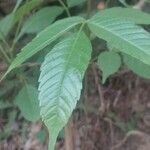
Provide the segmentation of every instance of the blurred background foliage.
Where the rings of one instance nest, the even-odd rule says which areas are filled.
[[[127,65],[123,65],[118,73],[116,73],[108,79],[104,85],[99,84],[102,78],[101,71],[91,65],[88,69],[84,81],[84,89],[82,92],[81,100],[74,112],[73,116],[65,129],[60,134],[58,138],[57,149],[60,150],[66,148],[66,150],[101,150],[115,149],[124,150],[148,150],[150,139],[149,135],[150,131],[150,81],[141,77],[150,78],[150,73],[149,69],[141,67],[144,71],[139,70],[139,67],[132,66],[132,60],[128,60],[128,57],[125,57],[126,64],[130,66],[128,70]],[[86,18],[103,9],[117,6],[124,7],[133,7],[137,9],[140,9],[148,13],[150,12],[150,2],[147,0],[144,1],[134,0],[65,0],[67,1],[60,0],[0,0],[0,74],[1,78],[6,71],[10,63],[22,47],[30,41],[42,30],[57,20],[69,16],[80,15]],[[40,52],[30,59],[20,67],[9,74],[7,78],[0,83],[0,150],[18,150],[22,149],[29,150],[46,150],[48,139],[47,131],[40,119],[38,104],[38,92],[37,88],[38,84],[39,68],[47,52],[55,43],[45,48],[44,51]],[[94,54],[93,59],[101,52],[107,49],[106,43],[102,40],[96,39],[91,35],[91,38],[93,42]],[[144,137],[144,148],[139,144],[141,140],[139,137]],[[144,26],[145,30],[149,30],[149,26]],[[136,138],[131,138],[130,135],[136,136]],[[103,106],[99,104],[103,100]],[[142,74],[147,70],[148,70],[146,74]],[[130,69],[134,68],[132,73]],[[136,75],[137,73],[141,78]]]

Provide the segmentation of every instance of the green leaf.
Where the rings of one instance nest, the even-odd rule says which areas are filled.
[[[43,0],[32,0],[28,2],[27,2],[22,6],[15,12],[14,21],[13,22],[14,24],[21,20],[22,18],[23,17],[36,7],[39,6],[42,1]]]
[[[73,7],[81,4],[85,2],[87,0],[67,0],[67,3],[69,7]]]
[[[41,32],[29,43],[24,47],[11,64],[8,70],[4,76],[5,76],[13,69],[17,67],[29,58],[47,46],[59,37],[64,34],[64,33],[72,28],[77,25],[85,21],[83,18],[79,17],[71,17],[69,18],[63,19],[58,21],[51,25]]]
[[[6,37],[13,25],[13,19],[14,15],[13,14],[9,14],[11,15],[8,15],[2,19],[0,21],[0,40],[4,39]]]
[[[22,114],[27,120],[35,122],[36,121],[40,118],[40,111],[38,101],[38,91],[34,86],[30,85],[28,85],[28,84],[24,86],[20,91],[16,97],[15,102],[15,103],[19,108],[20,109]]]
[[[99,55],[98,59],[98,63],[97,63],[99,68],[102,70],[102,83],[106,83],[105,82],[108,77],[116,72],[117,72],[121,65],[121,59],[119,55],[117,53],[113,52],[103,52]]]
[[[97,36],[105,40],[115,48],[118,49],[124,53],[129,55],[137,59],[138,59],[144,63],[150,65],[150,34],[142,28],[141,27],[136,25],[131,21],[127,20],[129,19],[121,18],[116,18],[110,17],[112,18],[107,17],[105,18],[97,17],[97,14],[96,16],[91,18],[89,21],[89,26],[92,32]]]
[[[56,18],[58,16],[63,12],[63,8],[61,7],[55,6],[51,6],[53,7],[46,7],[38,11],[30,17],[29,18],[25,23],[22,28],[20,34],[19,34],[17,39],[18,39],[25,33],[37,33],[41,31],[52,23]]]
[[[93,16],[92,20],[99,20],[110,19],[108,18],[113,19],[118,19],[122,18],[123,19],[127,19],[137,24],[145,24],[149,25],[150,23],[150,15],[141,11],[137,9],[129,8],[114,7],[112,8],[106,9],[99,12],[95,15]]]
[[[53,150],[55,142],[59,132],[66,124],[71,114],[75,107],[78,100],[79,100],[82,87],[82,80],[90,59],[92,49],[91,44],[89,40],[83,32],[78,33],[73,35],[62,41],[55,46],[52,51],[49,52],[45,58],[45,60],[41,68],[41,72],[39,80],[40,83],[39,88],[39,92],[40,90],[39,96],[41,111],[41,115],[43,120],[48,128],[50,135],[50,139],[49,150]]]
[[[18,9],[19,10],[14,11],[2,19],[0,21],[0,37],[1,41],[3,39],[7,36],[11,29],[14,25],[15,24],[22,19],[22,17],[30,12],[30,11],[41,3],[41,0],[33,0],[29,2],[28,2]]]
[[[150,79],[150,66],[142,63],[142,62],[128,55],[124,54],[123,55],[124,62],[128,67],[128,68],[141,77],[148,79]]]

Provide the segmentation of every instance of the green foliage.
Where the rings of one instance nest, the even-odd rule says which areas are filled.
[[[5,37],[6,37],[12,27],[13,18],[14,16],[15,15],[11,14],[7,16],[1,20],[0,21],[0,40],[1,40]]]
[[[43,64],[41,68],[41,74],[39,80],[40,83],[39,88],[39,92],[40,90],[39,96],[41,111],[41,115],[43,120],[48,128],[50,132],[50,145],[49,149],[52,150],[56,141],[59,132],[64,126],[67,122],[71,114],[75,107],[77,102],[80,98],[80,95],[82,87],[82,81],[84,74],[89,62],[91,54],[91,45],[89,40],[84,33],[79,31],[78,33],[71,36],[57,44],[50,53],[48,53]]]
[[[14,21],[13,22],[14,24],[21,20],[22,20],[22,18],[32,10],[38,6],[39,6],[39,4],[43,1],[41,0],[32,0],[28,2],[27,2],[22,6],[15,12]]]
[[[9,108],[13,106],[13,105],[8,102],[6,102],[2,100],[0,100],[0,110],[3,109]]]
[[[22,2],[24,0],[17,0],[16,4],[13,10],[13,12],[17,12],[16,11]]]
[[[48,27],[37,35],[30,43],[25,46],[17,56],[13,62],[11,64],[6,74],[10,72],[13,69],[17,67],[29,58],[44,48],[55,40],[67,31],[74,27],[75,26],[83,22],[84,20],[83,18],[79,17],[71,17],[66,19],[60,20],[58,21]]]
[[[131,7],[127,4],[126,0],[120,0],[118,1],[124,5],[124,6],[129,7]]]
[[[140,10],[129,8],[114,7],[112,8],[103,10],[99,12],[94,16],[93,17],[91,20],[93,21],[96,20],[94,21],[98,20],[96,21],[103,19],[101,20],[105,21],[105,19],[116,19],[116,21],[121,18],[122,20],[119,21],[125,21],[129,20],[137,24],[150,24],[150,15],[146,13],[140,11]],[[114,23],[113,25],[115,25]],[[111,22],[110,23],[111,25]]]
[[[150,65],[150,42],[150,34],[142,28],[141,27],[134,24],[134,22],[130,21],[130,16],[129,19],[121,18],[103,17],[103,19],[97,15],[96,15],[89,20],[89,27],[94,34],[100,38],[104,39],[105,40],[111,44],[111,45],[117,49],[118,49],[124,53],[129,55],[148,65]]]
[[[19,91],[19,92],[17,96],[16,95],[15,103],[19,108],[20,109],[22,114],[27,120],[32,121],[37,121],[40,117],[40,112],[38,100],[38,92],[37,88],[34,87],[34,86],[27,84]]]
[[[62,7],[54,6],[52,7],[46,7],[42,9],[41,9],[35,13],[30,17],[29,18],[24,24],[17,39],[18,39],[25,33],[37,33],[41,31],[52,23],[56,18],[58,16],[63,12],[63,8]]]
[[[41,71],[39,79],[39,93],[36,88],[31,85],[25,85],[19,92],[14,101],[21,111],[22,115],[28,120],[32,121],[36,121],[40,118],[39,113],[39,109],[43,121],[47,127],[50,133],[50,140],[49,149],[53,150],[59,132],[66,124],[76,106],[76,104],[80,97],[82,86],[82,82],[84,75],[89,63],[94,63],[92,59],[90,62],[91,54],[95,54],[90,41],[90,33],[94,33],[99,38],[104,40],[113,48],[118,50],[123,56],[124,63],[132,70],[136,73],[145,78],[150,78],[150,74],[149,70],[150,64],[150,34],[140,26],[135,24],[150,24],[150,15],[140,11],[129,8],[123,8],[117,7],[104,10],[101,11],[88,20],[78,16],[66,18],[61,18],[52,24],[53,21],[65,10],[70,17],[69,9],[74,6],[81,4],[86,0],[67,0],[68,7],[61,1],[63,8],[59,6],[47,7],[43,8],[43,4],[37,11],[30,12],[43,2],[40,0],[32,0],[25,3],[21,6],[22,1],[18,0],[16,6],[11,14],[9,14],[0,21],[0,38],[5,42],[1,44],[0,51],[11,60],[18,50],[16,45],[20,37],[25,33],[32,33],[37,34],[35,38],[23,47],[11,63],[5,75],[6,76],[10,71],[19,66],[33,56],[33,55],[46,48],[46,53],[48,53],[44,59],[45,53],[40,54],[41,58],[40,60],[44,60],[41,67]],[[118,71],[121,65],[121,59],[119,54],[110,50],[109,52],[102,52],[98,57],[98,67],[102,70],[103,76],[102,82],[104,83],[109,76]],[[35,60],[30,60],[31,62],[37,60],[32,64],[24,64],[22,68],[17,71],[12,73],[9,77],[16,78],[21,84],[24,84],[24,80],[32,79],[35,77],[35,70],[31,67],[36,66],[36,73],[37,75],[40,63],[37,56]],[[9,43],[7,43],[6,37],[13,27],[15,25],[17,25],[17,30],[13,33],[14,39]],[[32,13],[26,21],[23,20],[26,15]],[[10,107],[1,103],[0,104],[4,106],[2,109]],[[21,38],[20,42],[24,42]],[[37,100],[37,99],[39,99],[39,105]],[[55,45],[52,49],[52,45]],[[17,84],[19,88],[20,84]],[[6,94],[2,94],[3,97]],[[9,49],[9,44],[11,45]]]
[[[124,62],[128,67],[130,69],[135,73],[140,76],[147,79],[150,79],[150,66],[145,64],[144,64],[138,60],[128,55],[123,54],[125,55],[123,55],[124,61]]]
[[[69,7],[73,7],[83,3],[87,0],[67,0],[67,3]]]
[[[13,26],[24,17],[24,15],[28,14],[29,12],[41,3],[41,0],[33,0],[31,1],[26,3],[21,7],[17,10],[17,9],[19,6],[21,2],[18,1],[18,2],[12,13],[8,15],[4,18],[1,20],[0,21],[0,40],[4,39],[8,34]]]
[[[98,66],[102,71],[102,76],[103,80],[102,78],[102,83],[106,83],[105,82],[108,77],[116,72],[117,72],[121,65],[121,59],[119,55],[117,53],[113,52],[103,52],[99,55],[98,60]]]

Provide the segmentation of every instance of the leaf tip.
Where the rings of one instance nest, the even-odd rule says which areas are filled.
[[[108,79],[106,78],[108,77],[104,76],[102,78],[102,84],[105,84],[106,80]]]
[[[110,74],[106,72],[102,72],[102,84],[105,84],[107,80],[111,74]]]

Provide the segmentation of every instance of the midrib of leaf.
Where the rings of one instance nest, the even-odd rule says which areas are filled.
[[[65,32],[67,31],[75,25],[73,25],[67,28],[61,32],[57,33],[54,37],[53,35],[54,39],[55,39],[60,36]],[[44,44],[42,44],[38,47],[36,48],[38,49],[42,49],[42,48],[46,46],[44,45],[46,45],[51,41],[53,41],[53,39],[49,40],[46,41],[42,43]],[[29,53],[27,54],[31,54],[33,53]],[[32,52],[31,50],[30,52]],[[25,56],[26,56],[26,55],[25,54]]]
[[[39,49],[43,49],[45,46],[46,45],[50,42],[57,38],[58,37],[60,37],[63,33],[67,31],[75,25],[71,25],[73,26],[70,26],[64,30],[58,33],[54,36],[53,37],[55,38],[45,41],[46,42],[42,42],[44,43],[42,44],[38,47],[36,48]],[[24,56],[27,56],[29,54],[33,54],[31,53],[29,53]],[[32,52],[31,50],[30,52]]]
[[[65,32],[76,26],[78,24],[82,24],[87,22],[83,19],[81,22],[75,22],[71,25],[67,27],[63,30],[60,31],[54,35],[53,34],[53,38],[50,38],[45,41],[36,48],[36,51],[32,51],[32,50],[27,53],[24,54],[24,58],[28,59],[29,57],[26,58],[27,55],[28,56],[33,55],[42,49],[46,46],[50,44],[51,42],[55,41],[58,37],[62,36]],[[19,66],[21,65],[18,65],[18,63],[19,61],[19,64],[22,64],[25,60],[22,61],[22,55],[21,56],[21,57],[20,59],[19,54],[22,54],[22,53],[22,50],[17,56],[16,58],[12,63],[5,74],[3,76],[0,81],[3,80],[10,71]],[[49,28],[48,26],[46,29],[41,32],[41,33],[44,32],[45,32],[50,29]],[[35,39],[36,41],[36,37],[37,39],[39,35],[37,35],[33,41],[33,43]],[[25,47],[29,47],[28,46],[31,42],[25,46]]]
[[[83,28],[85,24],[85,23],[86,22],[82,23],[80,28],[77,34],[73,44],[71,48],[70,54],[69,55],[67,59],[67,62],[64,68],[64,73],[63,71],[62,77],[59,84],[60,85],[57,96],[57,106],[59,106],[60,95],[61,95],[64,83],[63,85],[63,83],[65,78],[68,71],[68,67],[71,59],[71,57],[75,49],[74,48],[80,35],[80,33],[81,33]],[[59,107],[56,107],[57,111],[56,109],[56,114],[54,115],[59,116]],[[61,118],[56,118],[58,119],[62,118],[60,117]]]
[[[114,36],[114,35],[120,39],[120,40],[124,42],[124,41],[130,45],[131,46],[137,49],[137,48],[141,50],[146,56],[147,54],[147,52],[146,54],[144,50],[143,52],[143,49],[139,46],[137,45],[133,42],[128,41],[127,38],[120,37],[122,36],[118,34],[116,34],[116,33],[112,31],[107,28],[106,28],[103,26],[99,24],[95,23],[91,22],[93,23],[90,22],[89,24],[91,24],[97,26],[97,27],[102,29],[106,31],[104,32],[108,32]],[[139,59],[137,57],[133,56],[131,56],[136,58]],[[126,51],[122,51],[125,53],[126,53]],[[127,54],[128,54],[128,53],[127,52]]]

